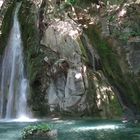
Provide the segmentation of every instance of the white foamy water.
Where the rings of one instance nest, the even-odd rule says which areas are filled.
[[[13,21],[13,25],[10,33],[8,42],[6,47],[5,50],[3,58],[2,67],[1,85],[0,88],[0,118],[4,118],[8,119],[13,118],[18,118],[21,116],[26,116],[27,119],[28,110],[27,107],[27,99],[28,85],[28,81],[26,77],[24,69],[23,54],[22,40],[21,38],[20,27],[18,19],[18,12],[21,5],[21,3],[19,3],[16,8]]]
[[[2,5],[3,4],[3,0],[0,0],[0,9]]]

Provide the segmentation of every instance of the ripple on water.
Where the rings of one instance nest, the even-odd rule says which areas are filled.
[[[23,128],[31,124],[49,123],[50,124],[56,129],[58,130],[58,136],[56,140],[140,140],[140,126],[138,125],[130,125],[124,124],[120,122],[104,121],[99,121],[93,120],[95,121],[83,120],[50,120],[52,119],[44,121],[46,120],[44,120],[39,122],[23,122],[19,121],[4,122],[0,122],[0,140],[19,140],[21,137],[21,132]],[[36,140],[40,140],[42,139],[38,139]]]

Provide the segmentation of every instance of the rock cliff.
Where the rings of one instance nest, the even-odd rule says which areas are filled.
[[[139,83],[140,65],[139,61],[140,53],[139,45],[140,39],[140,14],[139,10],[140,4],[139,0],[119,1],[92,1],[88,2],[79,0],[75,1],[43,0],[26,0],[22,2],[19,16],[24,47],[25,57],[25,64],[27,68],[27,74],[30,81],[30,91],[28,99],[28,103],[35,115],[45,116],[47,115],[54,114],[76,116],[90,116],[108,118],[118,117],[122,116],[122,111],[126,112],[126,117],[129,111],[133,119],[139,116],[140,98],[139,94],[140,90]],[[1,44],[0,52],[2,53],[6,43],[5,35],[8,35],[9,27],[7,21],[12,10],[16,1],[12,0],[9,5],[7,4],[7,8],[3,8],[3,15],[1,19],[3,22],[2,27]]]

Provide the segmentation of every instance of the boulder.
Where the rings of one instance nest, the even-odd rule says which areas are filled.
[[[59,55],[59,59],[55,61],[51,67],[51,83],[48,89],[48,93],[46,97],[48,101],[50,108],[51,112],[57,108],[62,111],[74,112],[76,111],[81,112],[85,110],[86,108],[86,88],[87,84],[86,69],[83,62],[82,61],[82,54],[79,42],[78,41],[80,38],[80,32],[81,30],[71,19],[64,21],[56,21],[51,24],[46,30],[42,39],[41,42],[42,45],[48,47]],[[47,62],[49,60],[48,56],[44,58],[48,58]]]

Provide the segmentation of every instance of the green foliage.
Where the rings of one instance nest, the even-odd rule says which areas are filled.
[[[30,125],[23,129],[22,134],[22,138],[26,139],[27,138],[31,136],[36,133],[43,132],[47,132],[52,130],[51,126],[50,126],[47,124],[40,124],[38,125]]]

